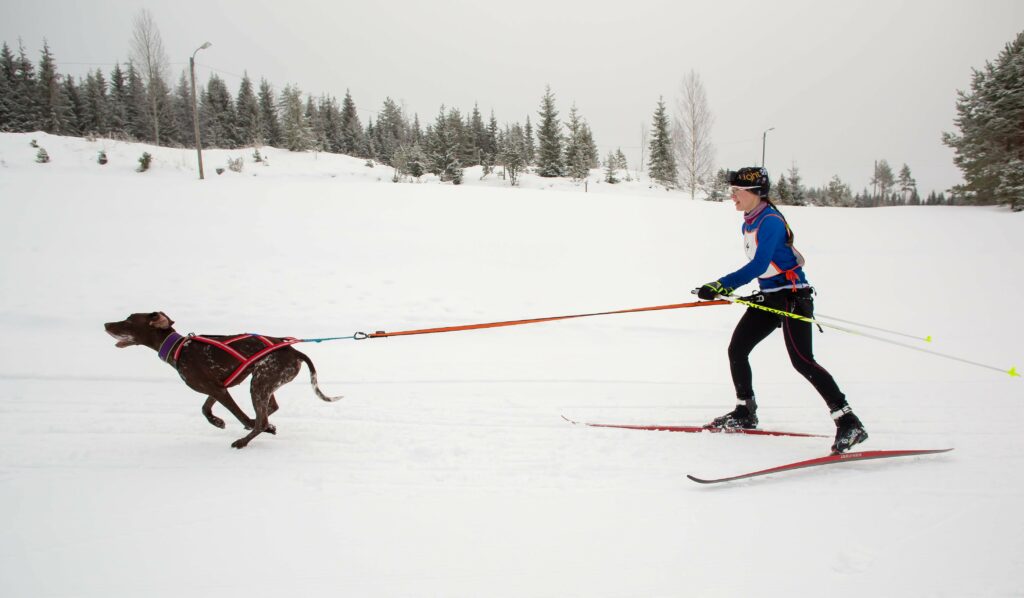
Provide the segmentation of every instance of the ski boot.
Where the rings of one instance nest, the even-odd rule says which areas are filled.
[[[737,405],[734,410],[724,415],[717,417],[711,422],[702,427],[706,429],[720,429],[724,430],[739,429],[755,429],[758,424],[758,419],[756,415],[757,406],[753,398],[745,400],[737,400]]]
[[[837,430],[832,449],[833,454],[837,454],[846,452],[856,445],[868,439],[868,434],[858,417],[854,414],[849,406],[845,406],[832,414],[836,422]]]

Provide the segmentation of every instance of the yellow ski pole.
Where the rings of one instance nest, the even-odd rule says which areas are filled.
[[[950,355],[936,351],[874,335],[864,332],[824,322],[797,314],[773,308],[739,298],[719,295],[719,299],[723,299],[735,304],[742,305],[786,317],[860,336],[903,347],[925,353],[1010,375],[1012,377],[1021,377],[1015,367],[1006,369]]]

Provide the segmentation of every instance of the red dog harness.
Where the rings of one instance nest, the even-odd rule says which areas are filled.
[[[222,384],[225,388],[230,386],[237,378],[243,374],[247,367],[273,351],[301,342],[300,339],[288,337],[281,340],[281,342],[275,343],[263,336],[252,334],[245,334],[221,341],[191,334],[186,337],[173,332],[163,343],[158,353],[159,357],[176,369],[180,355],[185,345],[192,341],[196,341],[214,346],[228,353],[241,363],[234,371]],[[266,346],[254,354],[246,357],[229,345],[250,338],[257,338]]]

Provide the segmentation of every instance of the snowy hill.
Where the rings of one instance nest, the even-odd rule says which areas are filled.
[[[39,135],[0,134],[0,426],[0,506],[9,517],[0,541],[0,595],[9,596],[793,596],[1008,596],[1020,593],[1018,570],[1024,557],[1024,442],[1017,426],[1024,414],[1024,381],[1001,373],[831,330],[814,336],[816,356],[834,375],[872,435],[865,448],[956,448],[948,455],[899,461],[853,463],[707,488],[688,481],[684,474],[728,475],[826,454],[830,440],[669,433],[572,427],[560,418],[626,423],[699,424],[730,409],[733,401],[725,350],[741,307],[727,306],[620,315],[481,331],[300,345],[316,363],[325,392],[347,397],[331,405],[314,398],[305,373],[278,392],[277,436],[262,435],[242,452],[228,446],[245,432],[235,420],[216,430],[199,414],[202,400],[147,348],[117,349],[101,325],[135,312],[165,310],[183,334],[254,332],[309,338],[578,313],[691,301],[690,289],[743,264],[739,221],[730,203],[708,203],[639,183],[579,185],[527,176],[521,188],[468,171],[465,185],[390,182],[391,169],[340,156],[262,149],[270,164],[253,163],[250,151],[204,151],[207,181],[196,180],[195,151]],[[822,314],[936,338],[927,348],[1006,369],[1024,364],[1020,337],[1024,215],[993,208],[911,207],[867,210],[787,208]],[[834,430],[822,400],[791,368],[778,333],[755,350],[753,361],[762,427],[827,434]],[[214,173],[237,156],[246,159],[242,172]],[[144,150],[155,157],[149,173],[134,172]],[[49,152],[51,163],[36,164],[32,138]],[[231,393],[251,413],[245,384]]]

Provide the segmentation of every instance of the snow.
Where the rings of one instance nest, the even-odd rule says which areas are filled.
[[[7,516],[0,542],[0,596],[516,596],[1018,596],[1024,561],[1022,379],[832,330],[815,336],[817,358],[833,373],[872,435],[864,449],[956,448],[948,455],[844,464],[704,488],[684,475],[719,477],[824,455],[831,440],[649,432],[572,426],[560,418],[619,423],[700,424],[732,407],[725,348],[741,307],[723,306],[600,317],[481,331],[300,345],[317,365],[322,389],[346,398],[330,405],[314,397],[305,372],[278,393],[277,436],[262,435],[240,452],[229,446],[244,430],[218,406],[228,429],[215,429],[200,415],[201,398],[147,348],[117,349],[100,326],[134,312],[164,310],[183,334],[254,332],[309,338],[589,312],[690,301],[690,289],[742,265],[740,219],[729,203],[707,203],[638,183],[580,185],[525,175],[520,190],[470,168],[464,185],[390,182],[391,169],[340,156],[262,149],[270,164],[253,163],[250,150],[204,152],[207,180],[197,181],[194,151],[32,134],[0,134],[0,428],[0,507]],[[1023,215],[996,208],[913,207],[864,210],[786,207],[823,314],[935,338],[934,350],[1007,369],[1021,365]],[[830,434],[834,429],[823,402],[789,365],[780,335],[773,335],[752,356],[763,428]],[[240,155],[246,162],[242,173],[213,171]],[[143,150],[155,156],[150,172],[134,172]],[[52,162],[37,165],[31,139],[47,149]],[[251,412],[245,384],[232,393]],[[104,148],[111,163],[95,163]]]

